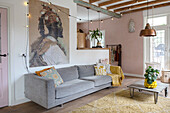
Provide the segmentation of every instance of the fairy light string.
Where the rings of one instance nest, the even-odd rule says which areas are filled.
[[[84,20],[82,21],[89,22],[90,21],[90,23],[97,21],[101,21],[102,24],[104,20],[110,20],[108,19],[114,20],[114,17],[111,17],[100,20],[89,20],[84,19],[71,15],[64,11],[59,8],[55,5],[49,0],[47,0],[47,2],[50,8],[50,6],[52,6],[56,8],[59,14],[61,12],[62,13],[66,15],[67,15],[68,18],[71,18],[69,17],[79,20],[80,21]],[[27,6],[29,5],[29,2],[27,2],[23,3]],[[30,16],[29,12],[27,15],[28,16]]]

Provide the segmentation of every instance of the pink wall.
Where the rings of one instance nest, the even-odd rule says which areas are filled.
[[[134,13],[123,15],[124,16],[120,19],[116,19],[116,18],[112,21],[111,19],[105,20],[104,21],[104,22],[100,24],[101,26],[101,30],[105,30],[105,39],[106,45],[111,44],[122,44],[122,66],[124,73],[135,74],[143,75],[143,38],[139,37],[140,30],[143,29],[143,12],[136,12],[138,13]],[[135,22],[135,32],[133,33],[129,33],[128,28],[128,24],[130,19],[133,19]],[[86,23],[80,23],[82,24],[78,24],[78,28],[83,30],[83,31],[87,33],[88,29],[88,24]],[[90,30],[94,30],[94,29],[98,28],[99,23],[97,22],[92,22],[94,23],[90,23]]]

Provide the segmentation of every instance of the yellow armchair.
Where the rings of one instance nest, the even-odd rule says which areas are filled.
[[[112,86],[120,86],[121,85],[124,78],[124,75],[122,70],[120,66],[110,66],[110,68],[111,74],[107,74],[107,75],[112,77]]]

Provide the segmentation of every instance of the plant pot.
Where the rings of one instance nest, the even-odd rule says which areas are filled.
[[[147,88],[152,89],[157,87],[157,81],[152,82],[152,84],[148,84],[147,81],[147,79],[145,79],[144,86]]]
[[[97,46],[101,46],[101,42],[97,42]]]

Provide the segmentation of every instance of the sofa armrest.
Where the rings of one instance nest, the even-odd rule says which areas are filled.
[[[43,77],[36,76],[35,74],[26,74],[24,75],[25,83],[25,95],[27,98],[48,109],[54,106],[55,106],[55,89],[54,80]]]

